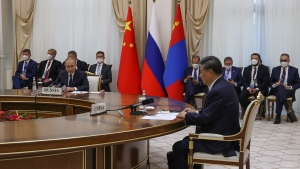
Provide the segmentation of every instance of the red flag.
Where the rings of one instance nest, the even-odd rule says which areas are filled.
[[[121,94],[122,93],[141,94],[141,79],[139,67],[138,57],[136,47],[134,31],[133,24],[131,8],[129,5],[127,19],[125,28],[124,37],[121,55],[119,71],[118,80],[117,84],[118,90]]]

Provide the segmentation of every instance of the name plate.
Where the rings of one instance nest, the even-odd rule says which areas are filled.
[[[91,116],[101,114],[106,113],[106,102],[103,102],[101,103],[92,104],[91,107],[91,114],[90,114]]]
[[[46,87],[42,87],[42,94],[49,95],[62,95],[62,88],[58,88]]]

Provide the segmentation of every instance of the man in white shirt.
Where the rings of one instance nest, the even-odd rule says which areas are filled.
[[[29,90],[32,86],[33,78],[34,77],[36,76],[37,68],[37,62],[31,59],[31,51],[28,49],[24,49],[22,53],[23,55],[23,61],[20,61],[18,65],[17,69],[15,73],[15,76],[12,77],[13,83],[13,89],[20,89],[28,86]]]
[[[284,105],[288,113],[292,112],[294,110],[288,105],[287,100],[287,98],[292,97],[292,100],[294,103],[295,99],[295,92],[299,87],[300,89],[300,80],[299,76],[298,69],[294,67],[289,65],[290,62],[289,55],[285,53],[281,55],[280,60],[280,66],[274,67],[269,81],[269,85],[271,88],[271,93],[276,96],[276,119],[273,124],[280,124],[281,122],[281,114],[283,106]]]
[[[43,86],[47,87],[54,81],[55,81],[60,71],[61,63],[60,61],[56,60],[55,59],[57,52],[55,49],[49,49],[46,58],[48,59],[43,61],[42,61],[39,66],[37,74],[37,81],[39,82],[43,82]]]
[[[104,63],[105,55],[103,51],[99,51],[96,53],[96,57],[97,63],[90,66],[89,68],[89,72],[94,73],[96,74],[94,75],[102,75],[101,86],[101,90],[106,90],[104,91],[109,92],[111,91],[110,88],[109,83],[113,82],[112,81],[112,79],[111,66]]]
[[[200,57],[198,56],[193,56],[192,59],[192,66],[185,69],[185,71],[183,77],[181,81],[182,84],[185,85],[185,95],[184,102],[190,104],[192,101],[193,106],[196,108],[197,108],[196,101],[195,103],[194,95],[198,94],[199,93],[208,93],[208,89],[206,85],[204,85],[200,77],[199,76],[201,72],[200,69]]]

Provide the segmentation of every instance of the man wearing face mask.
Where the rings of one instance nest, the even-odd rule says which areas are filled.
[[[200,77],[199,78],[200,72],[200,57],[198,56],[193,56],[192,59],[192,66],[185,69],[184,75],[181,81],[182,84],[185,85],[185,95],[184,102],[190,104],[192,101],[193,106],[196,108],[197,108],[196,101],[195,103],[194,95],[198,94],[199,93],[203,93],[203,92],[207,94],[208,92],[208,87],[205,85],[203,83]]]
[[[89,67],[89,72],[94,73],[96,74],[94,75],[102,75],[101,88],[101,90],[106,90],[104,91],[109,92],[111,91],[110,88],[109,83],[113,82],[112,81],[111,67],[108,65],[104,63],[105,56],[104,52],[100,51],[99,50],[96,54],[96,56],[97,64],[94,64]]]
[[[86,71],[88,71],[88,68],[87,63],[78,59],[77,58],[77,53],[75,51],[72,51],[68,52],[68,58],[72,58],[76,61],[77,67],[76,65],[76,69],[78,69],[85,72]],[[65,63],[64,61],[61,67],[61,70],[65,70],[66,69],[65,64]]]
[[[57,51],[54,49],[49,49],[47,55],[47,60],[42,61],[38,69],[37,76],[37,81],[39,82],[43,82],[43,86],[47,87],[53,82],[51,81],[55,81],[60,71],[61,63],[60,61],[55,60],[56,55]]]
[[[223,69],[222,77],[226,80],[231,84],[233,85],[235,90],[237,94],[238,97],[241,91],[240,86],[241,88],[242,80],[241,69],[237,67],[232,66],[233,62],[232,58],[228,56],[224,59],[224,63],[225,67]]]
[[[37,69],[37,62],[31,59],[31,51],[28,49],[24,49],[22,53],[23,55],[23,61],[19,62],[17,69],[15,73],[15,76],[12,77],[13,83],[13,89],[20,89],[24,87],[31,86],[33,79],[36,75]]]
[[[290,61],[289,59],[289,55],[285,53],[281,55],[280,60],[280,66],[276,67],[273,68],[271,76],[269,81],[269,85],[271,88],[271,93],[276,96],[276,118],[274,122],[274,124],[280,124],[281,122],[281,114],[283,106],[285,107],[288,113],[293,111],[293,109],[289,106],[287,102],[287,98],[292,97],[292,100],[294,103],[295,99],[295,92],[299,87],[300,89],[300,80],[299,76],[298,69],[289,65]]]
[[[243,112],[244,114],[246,110],[249,103],[247,99],[249,96],[254,95],[255,99],[260,91],[264,96],[267,96],[268,92],[269,74],[268,68],[267,67],[263,65],[259,65],[260,55],[257,53],[253,53],[251,56],[251,65],[247,67],[244,68],[243,76],[242,79],[242,83],[243,87],[244,87],[239,96],[239,100],[244,112]],[[262,116],[264,117],[264,113]]]

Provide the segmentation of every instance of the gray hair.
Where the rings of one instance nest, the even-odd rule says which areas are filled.
[[[52,48],[47,51],[50,51],[52,54],[56,55],[57,53],[58,52],[54,49]]]

